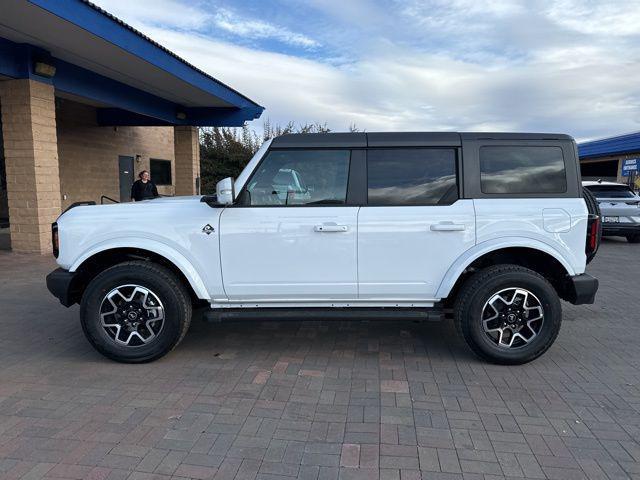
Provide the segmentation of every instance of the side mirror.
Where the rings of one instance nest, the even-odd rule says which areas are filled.
[[[232,177],[228,177],[217,182],[216,189],[217,201],[219,204],[228,205],[233,204],[235,198],[234,181]]]

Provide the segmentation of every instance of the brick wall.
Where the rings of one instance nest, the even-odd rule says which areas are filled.
[[[200,176],[200,161],[198,131],[197,127],[185,126],[176,126],[174,129],[174,140],[176,160],[176,175],[174,176],[177,195],[194,195],[198,193],[196,190],[195,179]]]
[[[29,253],[36,252],[47,253],[51,251],[51,224],[60,213],[60,185],[58,179],[59,170],[56,131],[56,116],[53,86],[29,80],[8,80],[0,82],[0,101],[2,105],[2,123],[12,247],[13,251]]]
[[[60,169],[60,179],[63,208],[76,201],[93,200],[99,203],[101,194],[119,200],[119,180],[118,155],[131,156],[141,155],[141,161],[134,164],[135,178],[140,170],[149,170],[149,158],[163,159],[172,161],[172,178],[175,185],[174,142],[173,127],[98,127],[96,121],[96,108],[69,100],[57,98],[56,103],[58,146]],[[157,186],[160,194],[171,195],[175,194],[175,186],[171,186]]]

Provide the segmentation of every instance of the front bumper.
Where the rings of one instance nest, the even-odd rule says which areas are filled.
[[[59,299],[60,303],[66,307],[73,305],[76,301],[73,289],[73,282],[76,274],[60,268],[58,268],[46,276],[46,284],[48,289],[55,297]]]
[[[582,274],[580,275],[572,276],[568,277],[568,281],[564,299],[575,305],[588,304],[593,304],[595,300],[595,296],[599,285],[598,279],[587,274]]]

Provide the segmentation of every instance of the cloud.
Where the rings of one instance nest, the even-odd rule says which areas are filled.
[[[306,48],[314,48],[319,46],[318,42],[302,34],[293,32],[285,28],[262,21],[241,18],[229,10],[224,9],[220,9],[215,15],[213,19],[216,26],[235,35],[245,37],[256,39],[274,39],[290,45],[299,46]]]
[[[575,31],[590,35],[603,35],[608,37],[635,36],[637,40],[640,35],[640,3],[635,1],[621,0],[594,2],[588,2],[576,0],[557,0],[553,4],[549,4],[546,9],[546,14],[559,24]]]
[[[318,42],[307,36],[293,31],[283,26],[256,19],[244,17],[227,8],[205,8],[196,4],[183,3],[177,0],[155,0],[151,6],[148,2],[125,0],[94,0],[96,4],[140,30],[144,31],[151,27],[158,27],[174,29],[179,31],[190,30],[196,31],[201,33],[216,27],[220,30],[233,35],[239,40],[256,39],[271,39],[290,45],[305,48],[315,48],[321,46]]]
[[[196,65],[267,107],[263,117],[275,122],[326,122],[333,130],[344,130],[352,123],[369,131],[411,130],[522,131],[563,132],[584,139],[640,129],[640,40],[628,21],[619,19],[614,7],[604,8],[576,0],[548,9],[548,2],[494,0],[481,3],[469,0],[435,1],[430,3],[403,1],[388,9],[372,0],[359,0],[351,5],[350,17],[339,17],[339,2],[319,2],[297,12],[298,18],[270,17],[265,13],[265,23],[302,26],[306,36],[331,51],[340,61],[317,55],[301,57],[268,44],[239,45],[205,31],[184,31],[173,25],[159,25],[139,17],[147,34]],[[231,16],[230,25],[238,36],[276,36],[275,32],[256,26]],[[588,25],[591,15],[603,14],[604,26]],[[624,27],[614,35],[606,34],[620,20]],[[588,23],[579,25],[568,19],[574,13]],[[627,14],[636,19],[637,9],[629,8]],[[353,17],[356,8],[363,8],[361,17]],[[278,33],[287,37],[294,28]]]
[[[149,2],[126,0],[93,0],[93,2],[110,13],[138,29],[143,29],[147,26],[152,25],[181,30],[186,29],[200,29],[207,25],[210,15],[205,11],[192,5],[176,0],[154,0],[151,6]]]

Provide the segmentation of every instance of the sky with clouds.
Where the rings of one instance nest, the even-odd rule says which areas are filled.
[[[333,131],[345,130],[352,124],[368,131],[412,130],[505,131],[534,131],[570,133],[580,140],[640,130],[640,1],[634,0],[431,0],[273,0],[269,1],[191,0],[94,0],[97,4],[202,69],[266,107],[261,119],[251,125],[258,128],[267,117],[274,123],[326,122]]]

